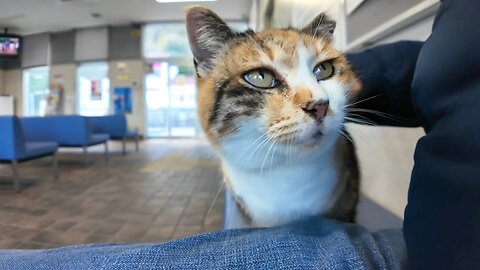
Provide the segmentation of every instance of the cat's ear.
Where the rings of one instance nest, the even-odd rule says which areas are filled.
[[[197,70],[197,74],[201,75],[209,72],[212,67],[214,58],[217,53],[223,50],[227,43],[234,35],[232,31],[224,21],[220,17],[210,10],[200,6],[194,6],[186,9],[186,24],[189,42],[194,58],[195,63]]]
[[[318,38],[325,37],[323,38],[331,39],[334,32],[337,23],[324,13],[321,13],[315,18],[306,26],[300,31]]]

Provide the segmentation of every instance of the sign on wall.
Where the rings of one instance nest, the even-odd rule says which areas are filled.
[[[128,87],[116,87],[114,90],[114,113],[117,114],[121,114],[132,113],[132,88]]]

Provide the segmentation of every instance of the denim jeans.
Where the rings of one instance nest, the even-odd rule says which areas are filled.
[[[401,231],[384,231],[372,235],[360,226],[352,224],[342,224],[322,218],[316,217],[279,227],[254,229],[237,229],[203,234],[160,244],[93,244],[59,248],[47,250],[9,250],[0,252],[0,269],[14,270],[19,269],[390,269],[406,269],[405,248]]]

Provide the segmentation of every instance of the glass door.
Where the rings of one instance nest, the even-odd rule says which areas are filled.
[[[26,69],[23,72],[24,102],[24,116],[44,116],[46,112],[47,106],[47,100],[49,92],[49,71],[48,67],[38,67],[34,68]]]
[[[190,59],[186,60],[173,60],[172,59],[151,63],[152,73],[146,75],[145,81],[146,93],[147,137],[193,137],[198,135],[198,130],[196,118],[196,90],[194,70]]]
[[[77,84],[78,106],[78,114],[86,116],[100,116],[109,114],[110,102],[110,83],[108,75],[108,63],[104,62],[93,62],[91,63],[85,63],[78,66],[77,73]]]

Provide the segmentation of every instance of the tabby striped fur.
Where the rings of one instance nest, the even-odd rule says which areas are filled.
[[[201,126],[211,144],[221,157],[227,187],[251,221],[252,226],[275,226],[312,215],[323,215],[346,221],[353,221],[358,197],[359,180],[357,163],[352,143],[340,135],[344,130],[344,113],[348,95],[355,82],[355,77],[344,55],[333,47],[331,37],[335,24],[323,13],[302,29],[274,29],[257,33],[250,30],[242,33],[233,32],[213,11],[197,6],[187,10],[187,28],[198,76],[198,113]],[[271,70],[280,83],[271,89],[257,88],[244,80],[244,73],[261,68]],[[333,77],[319,82],[311,72],[317,64],[330,59],[334,69]],[[320,122],[305,111],[307,105],[320,100],[325,100],[329,103],[325,118]]]

